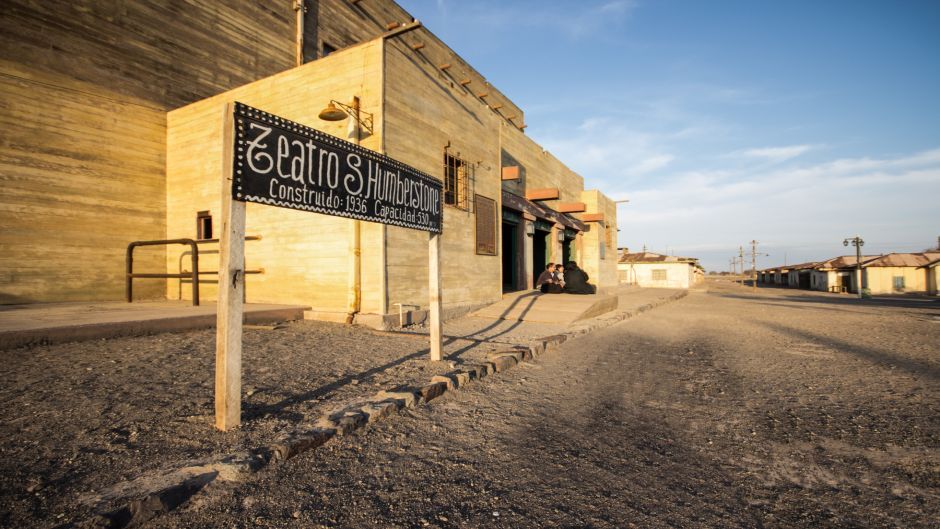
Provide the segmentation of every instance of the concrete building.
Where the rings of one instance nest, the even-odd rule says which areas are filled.
[[[787,279],[786,286],[793,288],[811,289],[811,274],[817,263],[815,262],[808,262],[794,265],[791,265],[787,273]]]
[[[927,290],[928,294],[936,296],[940,295],[940,257],[937,257],[923,266],[924,269],[927,276]]]
[[[862,266],[863,276],[863,288],[868,289],[871,294],[929,293],[931,274],[936,281],[935,270],[930,268],[931,262],[935,265],[940,256],[940,252],[935,253],[893,253],[885,255],[863,262]]]
[[[2,116],[0,154],[7,191],[0,199],[0,246],[0,303],[115,300],[124,296],[124,253],[130,241],[185,238],[202,239],[203,269],[215,270],[212,240],[219,227],[222,107],[236,100],[383,153],[445,182],[442,276],[444,310],[456,313],[499,300],[503,291],[529,288],[546,262],[578,261],[602,291],[617,285],[615,204],[600,192],[584,189],[582,178],[526,136],[523,111],[392,0],[353,2],[338,0],[309,1],[298,11],[294,2],[225,1],[179,8],[169,2],[129,3],[118,8],[88,0],[59,5],[14,0],[6,4],[0,25],[5,58],[0,64],[0,93],[8,112]],[[397,314],[397,304],[421,306],[427,303],[427,233],[249,203],[246,233],[262,237],[246,243],[246,267],[262,272],[247,278],[247,301],[309,304],[317,317],[379,324]],[[177,274],[189,270],[189,254],[178,247],[153,246],[135,253],[135,271]],[[134,286],[138,299],[188,299],[191,285],[183,279],[151,279]],[[356,104],[372,120],[368,129],[319,120],[318,111],[333,101]],[[211,282],[206,283],[202,299],[215,298]]]
[[[655,288],[678,288],[687,289],[704,281],[704,271],[696,258],[670,256],[649,252],[630,253],[626,250],[618,260],[617,269],[620,283]]]
[[[856,288],[857,284],[855,269],[857,259],[855,255],[846,255],[818,262],[812,269],[810,279],[810,289],[836,293],[857,292]],[[877,256],[862,256],[863,263]]]

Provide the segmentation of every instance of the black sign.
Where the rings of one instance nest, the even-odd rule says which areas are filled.
[[[381,154],[324,133],[239,103],[235,103],[235,157],[233,169],[233,198],[238,201],[253,202],[369,221],[438,233],[442,231],[442,183],[430,176]]]

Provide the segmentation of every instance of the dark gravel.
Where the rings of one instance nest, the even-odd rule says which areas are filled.
[[[698,293],[613,327],[572,341],[536,360],[328,445],[238,483],[214,485],[181,509],[152,523],[158,528],[247,527],[840,527],[937,527],[940,511],[940,308],[936,302],[858,302],[848,298],[782,290],[762,290],[755,296],[737,286],[715,283],[709,293]]]

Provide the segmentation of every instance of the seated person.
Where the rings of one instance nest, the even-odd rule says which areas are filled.
[[[565,284],[564,269],[562,264],[556,264],[554,272],[555,282],[564,289]]]
[[[588,283],[589,278],[587,273],[580,269],[574,261],[569,261],[565,267],[565,274],[564,272],[565,281],[564,292],[575,294],[592,294],[596,293],[596,287]]]
[[[557,283],[553,272],[555,267],[554,263],[548,263],[545,270],[543,270],[536,281],[535,287],[543,293],[560,293],[562,290],[561,286]]]

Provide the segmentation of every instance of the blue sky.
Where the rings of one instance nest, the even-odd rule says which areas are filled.
[[[588,0],[584,1],[488,0],[398,0],[526,112],[527,133],[586,179],[586,186],[632,202],[619,208],[619,246],[700,257],[707,269],[725,269],[738,247],[753,239],[761,242],[759,267],[821,259],[845,253],[841,240],[857,233],[865,239],[867,252],[918,251],[937,244],[940,222],[940,1],[770,1]]]

